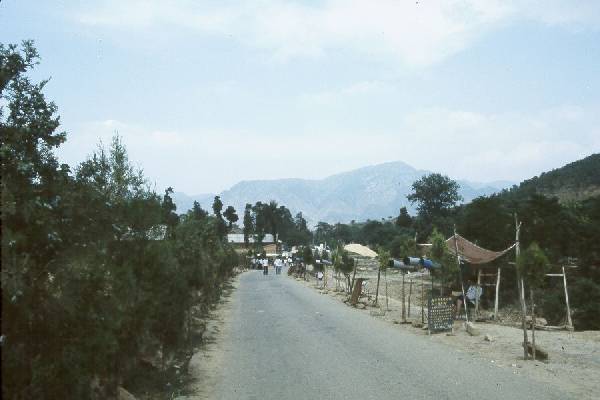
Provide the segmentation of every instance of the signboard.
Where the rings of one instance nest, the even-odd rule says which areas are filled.
[[[429,333],[441,332],[446,331],[451,331],[453,328],[453,301],[452,297],[430,297],[428,300],[428,329]]]

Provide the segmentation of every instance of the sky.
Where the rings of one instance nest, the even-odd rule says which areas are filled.
[[[118,132],[127,147],[131,159],[161,191],[168,186],[188,194],[217,193],[244,179],[318,178],[360,167],[395,160],[457,178],[483,182],[500,180],[519,181],[600,151],[600,0],[442,0],[406,0],[206,1],[127,0],[63,1],[4,0],[0,2],[0,42],[6,44],[32,38],[43,60],[30,75],[33,80],[52,78],[46,87],[47,97],[55,102],[69,140],[57,151],[61,160],[75,166]]]

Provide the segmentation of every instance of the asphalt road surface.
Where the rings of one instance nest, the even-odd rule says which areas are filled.
[[[213,399],[410,399],[565,399],[571,396],[502,368],[430,340],[427,336],[418,336],[397,326],[389,324],[346,306],[338,301],[304,286],[284,274],[275,276],[271,269],[269,276],[263,276],[262,271],[251,271],[241,275],[239,287],[233,295],[229,327],[221,340],[224,353]]]

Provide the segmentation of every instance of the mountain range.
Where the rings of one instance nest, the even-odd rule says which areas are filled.
[[[257,180],[242,181],[219,194],[225,205],[233,205],[241,218],[246,203],[254,204],[258,201],[267,202],[274,200],[281,205],[285,205],[294,214],[301,211],[310,224],[314,225],[319,221],[333,223],[385,218],[398,215],[400,207],[406,207],[413,215],[415,210],[406,197],[411,191],[411,184],[431,171],[416,169],[404,162],[396,161],[361,168],[333,175],[320,180],[296,179]],[[499,181],[487,183],[471,182],[464,180],[457,180],[460,186],[459,192],[466,203],[481,195],[488,195],[511,186],[512,182]],[[173,196],[179,213],[186,212],[196,199],[204,209],[211,210],[214,194],[206,194],[191,196],[177,191]]]

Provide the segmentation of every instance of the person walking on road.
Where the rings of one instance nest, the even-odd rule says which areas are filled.
[[[265,257],[262,261],[263,269],[263,273],[264,275],[268,275],[268,264],[269,266],[268,258]]]

